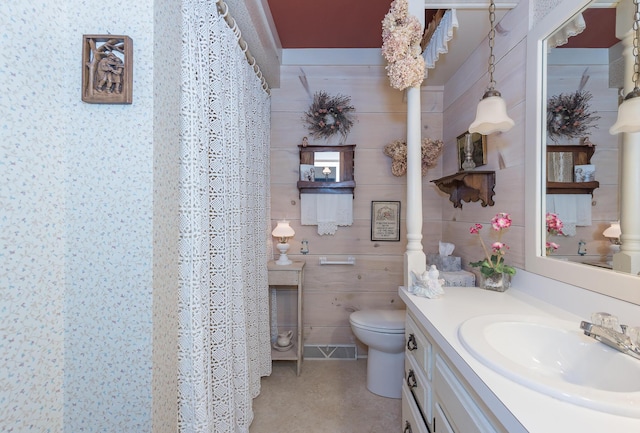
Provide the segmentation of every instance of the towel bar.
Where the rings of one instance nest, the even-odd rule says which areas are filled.
[[[331,261],[326,258],[328,257],[319,257],[320,263],[320,265],[355,265],[355,257],[351,256],[348,256],[346,261]]]

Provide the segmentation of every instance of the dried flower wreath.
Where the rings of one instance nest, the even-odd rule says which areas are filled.
[[[320,91],[315,93],[313,101],[309,109],[304,115],[303,120],[307,123],[309,131],[314,138],[327,138],[339,132],[345,139],[348,134],[354,122],[352,111],[356,110],[351,104],[350,97],[342,95],[331,97],[324,91]]]
[[[384,154],[392,158],[392,166],[391,170],[393,175],[398,177],[406,174],[407,166],[407,147],[406,140],[395,140],[384,147]],[[428,169],[435,166],[443,148],[443,142],[440,140],[434,140],[427,138],[423,138],[421,144],[421,170],[422,176],[426,175]]]
[[[578,91],[567,94],[562,93],[549,98],[547,108],[547,132],[549,136],[555,143],[562,138],[576,138],[584,135],[589,128],[597,126],[591,124],[600,118],[589,111],[589,102],[593,96],[589,91]]]

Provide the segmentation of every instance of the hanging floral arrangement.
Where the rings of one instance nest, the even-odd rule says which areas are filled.
[[[339,95],[332,97],[323,91],[315,92],[313,102],[303,118],[311,134],[315,138],[328,138],[339,132],[345,139],[354,123],[354,117],[353,113],[355,109],[351,104],[351,98],[343,95]]]
[[[391,170],[393,175],[399,177],[406,174],[407,166],[407,147],[406,140],[395,140],[385,146],[383,151],[385,155],[392,158],[392,166]],[[421,144],[421,172],[423,177],[427,175],[427,170],[435,166],[443,148],[443,142],[440,140],[434,140],[427,138],[423,138]]]
[[[420,85],[424,79],[425,67],[424,59],[421,54],[422,27],[417,18],[408,14],[408,0],[394,0],[391,4],[389,11],[385,16],[382,22],[382,36],[383,40],[382,53],[387,61],[386,70],[392,87],[399,90]]]
[[[554,142],[558,142],[562,138],[574,139],[585,135],[589,128],[594,127],[593,122],[597,121],[600,117],[589,111],[589,102],[593,96],[589,91],[578,91],[567,94],[562,93],[549,98],[547,108],[547,129],[548,135]]]

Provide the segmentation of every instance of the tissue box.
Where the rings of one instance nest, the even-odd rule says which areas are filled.
[[[475,287],[475,282],[476,278],[474,273],[462,270],[457,271],[447,272],[440,272],[440,278],[443,278],[445,280],[444,287],[454,286],[471,287]]]
[[[443,256],[437,253],[431,253],[427,255],[427,268],[432,265],[436,265],[437,269],[442,272],[453,272],[461,270],[461,258],[454,256]]]

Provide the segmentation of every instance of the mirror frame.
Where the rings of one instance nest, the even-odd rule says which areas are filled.
[[[311,145],[307,146],[299,145],[300,164],[306,163],[307,160],[313,160],[313,154],[320,152],[337,152],[341,153],[340,182],[308,181],[298,180],[297,185],[300,194],[304,193],[341,194],[354,194],[355,184],[355,144],[350,145],[327,145],[323,146]]]
[[[634,304],[640,305],[640,277],[578,263],[549,258],[542,255],[546,232],[543,226],[545,208],[543,199],[546,188],[546,149],[545,145],[546,119],[546,39],[557,29],[563,25],[576,14],[595,2],[585,0],[563,0],[528,32],[527,41],[526,137],[526,160],[534,162],[526,165],[525,206],[525,269],[530,272]]]

